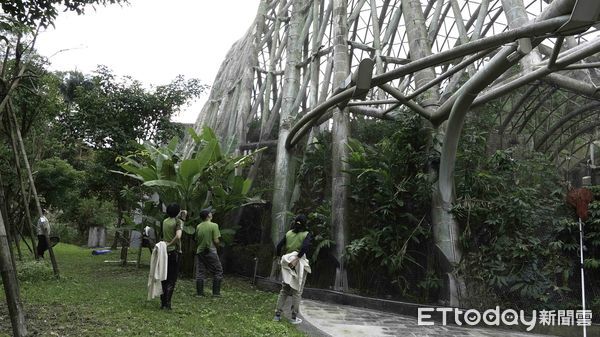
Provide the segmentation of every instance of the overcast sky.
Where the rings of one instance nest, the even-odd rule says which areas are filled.
[[[243,36],[254,20],[260,0],[130,0],[131,5],[100,7],[94,12],[91,8],[82,17],[71,13],[61,13],[55,23],[56,29],[50,28],[39,36],[37,44],[38,51],[45,56],[50,57],[51,70],[79,70],[85,73],[93,72],[98,64],[106,65],[119,75],[128,75],[148,85],[167,84],[180,73],[187,78],[199,78],[203,83],[212,84],[217,71],[231,45]],[[207,95],[177,116],[175,121],[194,122],[201,107]]]

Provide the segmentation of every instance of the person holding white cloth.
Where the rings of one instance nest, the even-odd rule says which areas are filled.
[[[306,254],[310,248],[312,238],[306,227],[307,217],[301,213],[294,219],[291,231],[290,229],[277,245],[277,256],[284,254],[280,261],[281,266],[282,284],[282,288],[278,297],[274,320],[281,321],[281,314],[287,297],[292,296],[291,317],[291,324],[298,324],[303,321],[296,316],[299,312],[300,301],[307,274],[311,272],[310,266]]]

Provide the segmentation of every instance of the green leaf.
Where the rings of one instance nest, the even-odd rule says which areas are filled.
[[[181,186],[180,184],[174,181],[166,180],[149,180],[151,181],[147,181],[142,185],[150,187],[163,187],[176,188],[180,188]]]
[[[186,159],[181,162],[179,169],[179,175],[183,181],[185,185],[189,185],[193,178],[196,174],[201,173],[202,167],[199,161],[195,159]]]
[[[242,195],[243,188],[244,184],[244,180],[242,177],[238,176],[234,176],[233,178],[232,189],[231,194],[235,196],[236,195]]]
[[[165,160],[162,162],[161,173],[161,179],[166,180],[175,180],[177,175],[177,174],[174,163],[171,159],[167,159],[169,160]]]
[[[221,159],[222,155],[222,154],[218,139],[212,129],[208,127],[204,127],[202,133],[202,138],[209,143],[214,142],[217,146],[213,149],[214,159],[217,160]]]
[[[247,195],[250,189],[252,184],[252,180],[250,179],[245,179],[243,183],[243,186],[241,194],[245,196],[246,195]]]
[[[135,174],[127,173],[119,171],[113,170],[109,170],[109,172],[120,174],[124,176],[127,176],[143,182],[145,180],[140,176]]]
[[[215,186],[213,189],[213,191],[214,195],[218,197],[223,198],[227,196],[227,194],[224,189],[220,186]]]
[[[153,180],[157,178],[158,178],[154,170],[153,170],[149,167],[143,167],[139,168],[129,163],[124,163],[120,165],[120,166],[127,171],[134,174],[139,176],[141,178],[140,180],[146,181]]]
[[[178,145],[180,141],[178,137],[173,137],[169,142],[167,146],[168,151],[169,150],[173,153],[175,153],[177,146]]]
[[[193,235],[195,234],[196,228],[194,226],[188,225],[184,225],[182,231],[189,235]]]
[[[218,146],[218,142],[215,140],[211,141],[209,141],[202,150],[198,151],[195,158],[198,162],[201,168],[202,171],[214,157],[215,156],[215,152]]]
[[[187,128],[187,131],[188,133],[197,144],[201,142],[202,140],[202,138],[197,134],[193,128]]]

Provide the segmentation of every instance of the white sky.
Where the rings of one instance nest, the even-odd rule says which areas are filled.
[[[167,84],[180,73],[187,78],[198,78],[205,84],[212,84],[219,67],[231,45],[243,36],[255,18],[259,0],[130,0],[130,5],[99,7],[95,11],[90,7],[82,17],[72,13],[61,13],[55,23],[56,29],[50,28],[38,37],[37,46],[39,53],[50,58],[52,70],[77,70],[90,74],[98,64],[105,64],[118,75],[129,75],[147,85],[156,85]],[[194,122],[208,94],[204,94],[201,99],[183,110],[174,120],[181,122]],[[65,49],[69,50],[54,54]]]

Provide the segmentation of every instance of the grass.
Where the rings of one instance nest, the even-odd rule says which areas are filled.
[[[92,256],[90,250],[60,243],[55,250],[61,273],[61,280],[27,277],[20,284],[22,302],[26,313],[27,325],[30,334],[42,336],[251,336],[306,336],[287,322],[271,322],[277,295],[260,291],[241,279],[226,277],[223,282],[222,298],[195,298],[195,286],[190,279],[179,279],[173,298],[173,311],[159,310],[160,299],[147,300],[147,284],[149,252],[144,249],[142,261],[147,264],[139,269],[132,265],[125,267],[116,264],[104,263],[104,260],[119,260],[118,251],[107,255]],[[3,290],[0,294],[0,336],[9,336],[12,332]],[[135,258],[138,254],[134,249],[130,254],[130,258]],[[22,266],[30,265],[35,262],[26,262]]]

